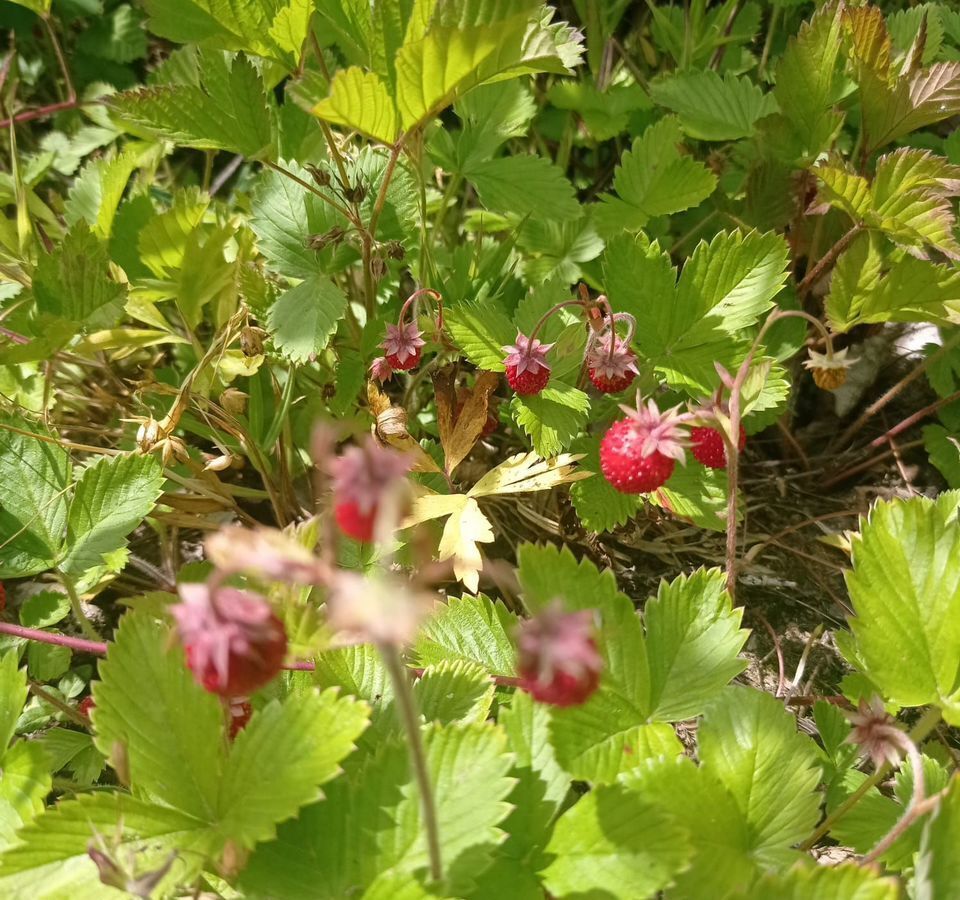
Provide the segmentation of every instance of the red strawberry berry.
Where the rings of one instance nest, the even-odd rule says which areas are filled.
[[[716,429],[704,426],[692,428],[690,433],[691,443],[691,450],[695,458],[707,467],[715,469],[725,469],[727,465],[726,447],[722,434]],[[739,438],[739,450],[743,451],[746,444],[746,435],[741,426]]]
[[[566,614],[559,604],[554,604],[532,619],[522,623],[518,637],[518,670],[521,688],[531,694],[534,700],[562,707],[578,705],[584,702],[598,687],[603,662],[593,636],[592,613],[588,609]]]
[[[229,736],[230,740],[234,740],[242,729],[247,725],[252,715],[252,707],[249,701],[243,698],[232,698],[229,703]]]
[[[373,539],[378,508],[376,504],[366,512],[362,512],[356,501],[346,500],[336,504],[334,510],[336,522],[343,533],[357,541],[368,542]]]
[[[633,382],[638,371],[636,359],[625,339],[607,333],[599,337],[592,346],[587,356],[587,374],[593,384],[603,393],[618,393],[626,389]]]
[[[207,690],[224,697],[246,696],[261,688],[279,673],[286,653],[287,640],[283,624],[264,597],[248,591],[225,587],[212,590],[203,583],[188,583],[180,585],[181,602],[170,607],[186,657],[186,662],[198,683]]]
[[[534,395],[540,393],[548,384],[550,377],[550,370],[546,368],[541,368],[536,371],[528,370],[519,373],[517,365],[507,365],[506,370],[507,379],[511,388],[519,395]]]
[[[386,361],[393,370],[400,371],[407,371],[416,367],[419,363],[421,359],[422,353],[421,349],[418,347],[409,355],[401,359],[400,354],[389,354],[385,357]]]
[[[631,494],[646,493],[661,487],[670,477],[678,460],[683,462],[684,454],[677,418],[672,410],[662,414],[651,399],[646,405],[634,410],[623,407],[629,417],[613,424],[601,440],[600,451],[601,471],[608,482],[619,492]]]
[[[620,377],[607,378],[600,372],[592,368],[588,368],[587,374],[591,381],[598,390],[606,394],[620,393],[632,384],[635,378],[635,374],[631,371]]]
[[[551,368],[546,359],[546,353],[555,345],[551,344],[542,344],[537,338],[529,338],[519,332],[514,345],[509,345],[502,348],[506,353],[503,363],[505,367],[508,382],[513,390],[520,395],[534,395],[540,393],[549,381]]]
[[[91,710],[95,707],[95,702],[93,696],[87,696],[80,701],[77,707],[77,711],[82,715],[89,718]]]

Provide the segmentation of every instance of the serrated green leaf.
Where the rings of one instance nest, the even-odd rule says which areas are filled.
[[[538,394],[525,396],[517,395],[511,403],[512,410],[517,423],[531,440],[535,452],[544,459],[555,455],[568,447],[574,438],[580,434],[590,408],[590,400],[586,393],[570,385],[555,380]]]
[[[843,863],[836,866],[823,866],[808,864],[798,864],[786,872],[767,874],[750,889],[733,895],[736,900],[897,900],[901,895],[900,886],[894,878],[883,878],[866,868],[850,863]]]
[[[46,752],[39,744],[20,740],[6,750],[2,758],[2,772],[0,776],[0,846],[7,847],[16,841],[16,832],[43,812],[45,801],[52,788],[50,761]]]
[[[937,809],[925,824],[916,866],[915,886],[918,900],[946,900],[960,892],[960,860],[955,850],[960,843],[960,780],[952,778],[948,792],[941,800]]]
[[[442,724],[480,722],[487,718],[494,697],[494,684],[484,667],[464,660],[444,661],[426,668],[413,687],[419,710],[426,722],[438,722]]]
[[[601,474],[599,462],[599,440],[595,438],[584,438],[572,444],[573,452],[586,454],[581,463],[581,469],[594,472],[594,476],[571,485],[570,496],[580,521],[585,528],[598,532],[610,531],[626,523],[640,509],[640,501],[637,496],[620,493]]]
[[[252,158],[274,157],[276,146],[276,128],[272,106],[269,102],[259,73],[243,53],[231,58],[209,51],[202,55],[201,75],[202,87],[182,84],[155,85],[113,95],[108,100],[108,106],[125,125],[148,135],[160,137],[191,148],[228,150]]]
[[[109,273],[109,258],[107,248],[91,231],[85,222],[78,222],[67,232],[62,243],[51,253],[41,255],[34,274],[33,290],[39,311],[79,325],[86,323],[101,310],[108,312],[111,307],[115,310],[114,321],[120,312],[120,306],[126,293],[125,287],[111,280]]]
[[[322,119],[356,130],[373,139],[390,145],[396,140],[399,126],[399,116],[387,86],[377,74],[364,71],[356,66],[337,71],[330,86],[330,95],[314,106],[312,113]]]
[[[39,682],[54,681],[66,673],[70,667],[73,652],[67,647],[31,642],[27,648],[27,655],[28,671],[32,679]]]
[[[104,554],[111,553],[126,546],[127,537],[151,510],[162,491],[163,477],[160,464],[155,456],[124,455],[102,459],[84,471],[77,483],[70,505],[67,522],[66,553],[59,566],[62,571],[75,578],[92,568],[102,565]]]
[[[129,178],[143,159],[144,152],[141,145],[126,146],[118,155],[89,160],[71,187],[65,205],[65,218],[71,227],[82,218],[91,226],[95,235],[104,240],[111,238],[114,219]]]
[[[581,208],[574,194],[573,187],[559,168],[548,160],[534,155],[514,155],[474,163],[464,170],[464,175],[474,184],[482,204],[492,211],[524,217],[544,218],[555,221],[578,218],[581,214]]]
[[[509,676],[514,674],[515,656],[512,634],[518,618],[499,602],[480,594],[474,597],[453,598],[423,625],[414,646],[417,661],[422,666],[434,665],[447,660],[454,661],[459,660],[476,663],[492,674]]]
[[[252,211],[250,226],[257,236],[265,265],[270,271],[292,278],[308,278],[319,273],[336,271],[343,259],[343,252],[332,246],[317,252],[307,245],[311,236],[327,234],[335,226],[346,227],[346,221],[317,195],[306,190],[288,177],[273,170],[265,170],[259,177],[251,199]],[[283,167],[299,178],[309,183],[310,173],[293,162],[282,163]]]
[[[366,704],[347,697],[338,697],[335,689],[322,692],[303,693],[282,704],[276,699],[254,713],[249,723],[236,738],[224,768],[216,820],[220,833],[246,847],[276,837],[276,824],[290,818],[301,807],[316,799],[321,785],[335,777],[340,771],[340,763],[354,748],[354,743],[367,726],[369,710]]]
[[[133,611],[123,615],[116,638],[99,667],[100,681],[93,683],[95,740],[100,751],[109,758],[118,742],[125,750],[132,785],[190,817],[198,824],[215,822],[226,747],[223,737],[223,712],[217,697],[201,689],[186,666],[182,648],[168,648],[169,635],[147,611]],[[149,695],[150,703],[142,702]]]
[[[66,452],[41,425],[20,418],[4,416],[0,420],[0,479],[4,486],[3,502],[0,506],[0,578],[22,577],[42,571],[52,566],[62,543],[67,517],[66,493],[70,480],[70,463]],[[26,432],[20,434],[10,428]]]
[[[939,470],[950,487],[955,489],[960,488],[960,442],[957,437],[941,425],[927,425],[922,430],[922,434],[925,450],[931,463]]]
[[[852,542],[853,567],[846,575],[854,614],[849,623],[865,673],[881,690],[885,698],[901,706],[940,705],[948,721],[960,721],[960,688],[956,663],[960,650],[960,543],[960,527],[956,519],[957,495],[947,492],[935,502],[924,498],[878,503],[862,523],[861,532]]]
[[[547,889],[555,896],[572,896],[580,894],[615,897],[652,897],[671,883],[676,875],[688,865],[693,849],[687,834],[667,812],[645,802],[636,794],[618,785],[596,787],[560,817],[547,850],[555,859],[541,874]]]
[[[576,111],[591,134],[598,141],[605,141],[626,130],[632,113],[650,108],[652,104],[645,90],[638,84],[609,84],[602,91],[591,81],[559,80],[549,87],[548,98],[553,105],[560,109]]]
[[[481,369],[502,372],[505,368],[503,362],[505,355],[503,347],[512,344],[516,336],[516,329],[504,313],[491,303],[463,302],[457,304],[445,313],[445,324],[453,339],[467,358]]]
[[[341,779],[330,785],[330,800],[304,809],[297,820],[280,826],[278,840],[258,846],[241,878],[241,886],[254,895],[278,893],[290,900],[313,898],[342,898],[347,892],[373,884],[378,876],[411,874],[425,869],[428,863],[426,837],[422,826],[420,804],[405,745],[398,740],[382,741],[375,754],[347,780]],[[428,769],[434,790],[448,892],[454,894],[487,863],[486,854],[504,838],[499,826],[510,810],[504,801],[514,784],[507,774],[512,760],[503,731],[490,723],[425,727],[424,738]]]
[[[568,285],[580,278],[583,272],[583,264],[595,259],[603,250],[604,243],[588,215],[578,219],[561,222],[553,222],[541,219],[528,219],[520,229],[517,238],[518,245],[527,252],[523,273],[526,284],[537,285],[553,278]]]
[[[107,888],[100,880],[98,869],[87,852],[89,844],[98,834],[105,841],[114,840],[119,848],[135,854],[139,872],[158,871],[176,851],[176,863],[158,886],[159,890],[170,891],[179,880],[189,881],[198,874],[216,839],[200,822],[182,812],[153,804],[119,792],[100,792],[63,800],[50,808],[18,834],[19,842],[0,857],[0,893],[10,897],[28,896],[55,899],[69,896],[78,900],[103,900],[107,897],[122,897],[124,893]]]
[[[839,333],[847,331],[858,319],[865,302],[880,286],[883,263],[880,236],[868,233],[859,235],[847,249],[838,257],[830,283],[830,292],[826,299],[826,310],[831,329]]]
[[[685,465],[678,465],[664,486],[645,496],[650,502],[667,510],[677,517],[691,521],[699,527],[717,531],[725,531],[728,484],[725,470],[716,470],[704,466],[692,458],[688,458]]]
[[[328,276],[317,275],[286,291],[279,296],[269,311],[266,324],[277,348],[283,356],[295,363],[307,362],[325,349],[347,307],[347,298]]]
[[[742,610],[734,609],[725,587],[725,574],[719,569],[699,569],[689,576],[680,576],[670,583],[661,582],[657,597],[647,602],[644,612],[650,679],[651,716],[658,721],[677,721],[694,717],[702,712],[705,705],[748,665],[739,655],[750,632],[740,628]]]
[[[777,112],[779,108],[772,94],[766,94],[748,78],[727,73],[723,78],[712,69],[699,71],[683,72],[655,80],[650,86],[650,93],[654,101],[678,114],[683,130],[691,137],[702,140],[718,141],[735,140],[753,135],[754,123],[765,116]]]
[[[792,860],[794,853],[789,848],[807,835],[819,818],[820,799],[815,790],[820,778],[816,747],[811,739],[797,732],[794,719],[777,699],[768,694],[745,687],[728,687],[707,709],[698,730],[698,748],[701,764],[730,792],[749,828],[751,853],[758,862],[767,865],[781,865]]]
[[[639,231],[652,218],[682,211],[698,205],[712,193],[716,186],[716,176],[700,163],[680,153],[682,134],[679,122],[675,117],[666,117],[645,130],[644,134],[635,140],[630,150],[625,151],[615,172],[613,184],[618,197],[608,194],[601,195],[602,203],[595,208],[595,220],[602,233],[612,235],[624,230]]]

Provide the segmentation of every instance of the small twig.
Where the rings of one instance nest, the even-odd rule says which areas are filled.
[[[24,111],[0,121],[0,128],[6,128],[13,124],[17,124],[47,117],[62,111],[74,109],[84,105],[75,98]]]
[[[240,154],[236,154],[220,171],[213,179],[210,187],[209,194],[211,197],[217,194],[240,167],[243,163],[245,158]]]
[[[936,412],[941,408],[960,399],[960,390],[942,398],[914,413],[871,442],[867,447],[874,449],[882,446],[893,438],[928,416]]]
[[[852,242],[864,228],[863,224],[857,223],[852,227],[822,256],[799,284],[797,290],[798,296],[802,300],[813,286],[830,266],[835,262],[838,257]]]
[[[893,455],[893,449],[887,449],[863,462],[848,468],[822,482],[821,489],[825,491],[842,482],[860,473],[869,469]],[[925,444],[922,438],[899,446],[899,452],[903,452]]]
[[[30,692],[44,701],[57,709],[72,721],[88,729],[91,723],[88,718],[78,711],[46,690],[41,684],[31,681],[28,686]]]
[[[51,20],[49,14],[41,17],[53,47],[64,81],[67,93],[67,101],[76,101],[77,95],[61,46],[57,37]]]
[[[822,624],[816,627],[808,637],[803,650],[794,675],[788,695],[801,684],[809,655],[813,646],[823,632],[824,628]]]
[[[764,627],[771,639],[773,643],[778,665],[778,683],[775,696],[779,697],[783,695],[786,680],[785,671],[785,662],[781,644],[778,636],[764,615],[757,610],[754,614]]]

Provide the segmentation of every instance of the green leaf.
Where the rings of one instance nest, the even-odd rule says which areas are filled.
[[[956,436],[940,425],[929,425],[922,428],[922,435],[925,449],[930,461],[940,472],[950,487],[955,489],[960,488],[960,445]]]
[[[640,84],[610,84],[602,91],[591,81],[557,80],[548,90],[548,100],[559,109],[576,111],[596,141],[605,141],[627,130],[632,112],[651,109],[652,103]]]
[[[131,175],[139,165],[144,156],[142,145],[131,145],[114,155],[88,161],[79,176],[75,179],[65,203],[65,218],[71,227],[82,218],[90,225],[95,235],[104,240],[110,238],[117,210]]]
[[[886,699],[900,706],[940,705],[948,722],[960,721],[960,685],[956,663],[960,648],[960,526],[957,522],[957,494],[945,493],[936,502],[921,498],[876,504],[852,544],[853,567],[846,575],[854,614],[849,623],[865,673],[878,687]]]
[[[691,521],[699,527],[716,531],[726,531],[726,512],[728,492],[728,482],[725,470],[712,469],[704,466],[690,456],[684,465],[678,465],[664,486],[646,496],[649,501],[679,517]]]
[[[269,311],[266,323],[278,349],[284,357],[296,363],[307,362],[325,349],[347,307],[347,298],[328,276],[317,275],[310,278],[280,295]]]
[[[125,287],[111,280],[109,273],[109,257],[106,245],[95,236],[85,222],[78,222],[68,231],[63,240],[52,253],[41,255],[34,274],[33,289],[39,312],[65,319],[78,325],[88,322],[97,312],[107,307],[114,306],[118,315],[126,292]]]
[[[306,190],[284,174],[268,169],[261,173],[251,198],[252,213],[249,225],[257,236],[259,247],[264,257],[264,265],[272,272],[292,278],[308,278],[319,273],[336,271],[344,254],[332,246],[316,252],[308,246],[310,236],[327,234],[334,226],[346,227],[346,221],[317,195]],[[291,161],[280,165],[308,184],[311,178],[309,172]]]
[[[18,668],[18,654],[9,649],[0,655],[0,757],[6,749],[14,735],[16,724],[28,695],[25,670]]]
[[[43,812],[45,801],[52,788],[50,761],[46,752],[39,744],[20,740],[3,753],[0,777],[0,846],[8,846],[14,842],[16,832]]]
[[[574,194],[573,187],[558,167],[543,157],[532,155],[514,155],[478,162],[467,167],[463,173],[473,184],[483,205],[494,212],[559,221],[578,218],[581,214],[581,208]]]
[[[484,667],[464,660],[444,661],[426,668],[413,687],[420,713],[428,723],[435,721],[443,724],[481,722],[487,718],[494,697],[494,684]]]
[[[537,285],[553,278],[567,285],[580,278],[583,273],[583,264],[595,259],[603,249],[605,244],[588,216],[561,222],[553,222],[541,219],[528,219],[521,228],[517,237],[517,244],[527,252],[523,273],[526,284]]]
[[[81,34],[77,44],[85,52],[97,57],[119,63],[128,63],[147,55],[147,41],[146,34],[142,26],[142,15],[128,4],[121,4],[109,14],[94,20],[93,25]]]
[[[321,693],[314,691],[298,695],[282,704],[276,700],[257,710],[235,741],[223,772],[217,816],[218,828],[223,835],[247,847],[276,836],[276,824],[293,816],[300,807],[317,799],[319,786],[332,779],[340,772],[339,764],[354,748],[354,743],[367,726],[369,708],[364,702],[338,697],[335,688]]]
[[[485,304],[470,301],[458,303],[445,313],[445,324],[452,338],[467,358],[480,368],[490,371],[505,371],[503,361],[505,354],[503,347],[512,344],[516,336],[516,329],[504,313],[489,301]]]
[[[732,608],[731,599],[725,588],[725,574],[719,569],[699,569],[689,576],[680,576],[670,583],[661,582],[657,597],[647,602],[644,611],[650,679],[651,716],[657,721],[678,721],[699,715],[708,701],[720,693],[729,682],[746,668],[748,662],[738,656],[750,632],[739,628],[743,610]]]
[[[545,459],[554,456],[569,446],[573,439],[581,433],[590,408],[590,400],[586,393],[570,385],[555,380],[538,394],[525,396],[516,395],[511,404],[512,411],[518,424],[531,440],[534,449],[539,456]]]
[[[678,114],[683,130],[691,137],[702,140],[719,141],[734,140],[752,136],[756,120],[779,110],[773,94],[766,94],[746,76],[736,76],[729,72],[722,78],[712,69],[700,71],[683,72],[657,79],[650,85],[650,93],[654,101]]]
[[[31,642],[28,646],[27,651],[28,670],[32,679],[41,682],[52,681],[59,678],[67,672],[70,667],[73,652],[67,647]]]
[[[272,104],[268,101],[260,74],[242,53],[231,59],[225,55],[209,52],[202,54],[200,74],[202,87],[188,84],[171,84],[146,87],[113,95],[107,101],[109,107],[120,121],[134,130],[190,147],[226,150],[253,158],[273,157],[276,149],[276,129]]]
[[[646,129],[643,135],[635,140],[630,150],[625,151],[615,171],[613,185],[620,199],[607,193],[601,196],[601,204],[595,208],[595,218],[602,233],[611,235],[623,230],[638,231],[652,218],[680,212],[698,205],[713,193],[717,183],[716,176],[703,165],[680,152],[682,133],[679,122],[675,117],[666,117]]]
[[[919,855],[916,864],[915,886],[918,900],[946,900],[960,892],[960,862],[956,850],[960,843],[960,781],[954,777],[950,783],[950,788],[924,826]]]
[[[98,870],[88,852],[89,843],[99,835],[109,849],[111,841],[122,852],[127,851],[136,859],[137,872],[158,871],[176,851],[177,862],[157,886],[159,891],[170,892],[180,879],[187,883],[198,874],[216,839],[200,822],[181,812],[157,805],[117,792],[97,792],[59,801],[18,833],[19,843],[0,856],[0,894],[11,897],[27,896],[49,898],[71,897],[80,900],[99,900],[124,894],[108,889],[101,883]]]
[[[793,858],[791,846],[807,836],[818,820],[820,801],[815,789],[820,779],[817,748],[811,739],[797,732],[794,719],[777,699],[768,694],[745,687],[729,687],[706,710],[698,731],[698,750],[701,763],[731,794],[748,826],[753,856],[764,865],[782,865]]]
[[[773,298],[780,292],[786,279],[787,247],[778,234],[734,231],[718,233],[709,244],[702,240],[689,257],[673,292],[668,288],[674,274],[669,259],[656,244],[645,246],[643,239],[620,238],[609,246],[605,258],[605,278],[607,291],[614,308],[632,313],[637,319],[636,343],[672,386],[699,396],[710,393],[719,384],[714,365],[718,360],[733,370],[746,352],[731,338],[737,338],[773,306]]]
[[[673,816],[694,838],[692,866],[677,876],[676,894],[690,900],[714,900],[719,896],[726,897],[739,886],[750,883],[757,870],[757,863],[751,856],[751,840],[749,826],[729,791],[703,766],[697,767],[689,757],[679,756],[673,758],[648,759],[625,775],[621,782],[644,801]]]
[[[20,418],[4,416],[0,420],[0,481],[4,486],[3,502],[0,506],[0,578],[25,577],[51,567],[59,551],[66,525],[67,507],[65,496],[70,480],[70,465],[67,453],[42,426]],[[21,434],[9,429],[17,429],[27,434]]]
[[[826,299],[826,312],[832,330],[839,333],[845,332],[857,322],[864,305],[880,286],[884,260],[881,248],[881,237],[872,233],[865,233],[858,236],[848,248],[838,257],[830,282],[830,292]]]
[[[353,67],[337,71],[331,84],[330,95],[314,106],[312,113],[324,120],[356,130],[373,139],[389,145],[396,141],[399,125],[399,116],[387,86],[377,74]]]
[[[185,664],[182,648],[169,646],[169,631],[159,626],[147,611],[132,611],[122,617],[115,642],[109,646],[106,659],[99,664],[100,680],[92,685],[96,705],[92,713],[97,747],[109,758],[118,743],[124,748],[133,786],[190,817],[196,824],[215,822],[220,796],[220,781],[225,762],[225,742],[223,738],[223,711],[217,698],[199,687]]]
[[[224,0],[145,0],[144,6],[149,16],[148,28],[155,34],[179,43],[194,43],[221,50],[241,50],[273,59],[293,71],[307,33],[310,6],[301,0],[239,0],[230,3]]]
[[[554,896],[652,897],[671,884],[675,876],[688,865],[693,849],[688,835],[667,812],[645,802],[636,794],[617,784],[593,789],[560,817],[546,851],[555,858],[541,874],[547,890]]]
[[[464,661],[478,664],[494,675],[513,676],[515,667],[515,650],[511,637],[518,620],[500,601],[494,601],[484,595],[451,598],[421,629],[414,646],[417,662],[422,666],[436,665],[444,661]]]
[[[290,900],[313,898],[339,898],[374,883],[378,876],[410,874],[426,869],[428,862],[426,838],[421,819],[421,807],[405,745],[398,740],[383,741],[363,766],[330,786],[330,800],[305,809],[296,820],[281,826],[277,840],[257,848],[241,878],[241,886],[253,896],[278,894]],[[514,784],[507,774],[512,760],[503,731],[490,723],[425,727],[424,736],[428,770],[434,790],[448,892],[461,897],[456,886],[470,881],[485,864],[488,852],[504,838],[499,825],[510,811],[505,799]]]
[[[156,457],[131,454],[102,459],[85,470],[78,481],[70,506],[67,524],[66,554],[60,564],[61,571],[77,578],[89,569],[102,565],[104,555],[126,547],[127,537],[151,511],[163,488],[162,468]]]
[[[775,120],[774,128],[787,127],[792,151],[790,155],[803,160],[813,160],[829,145],[842,124],[843,116],[833,108],[840,97],[842,80],[838,65],[843,37],[843,5],[824,5],[807,23],[802,24],[796,37],[791,38],[777,68],[774,96],[784,114],[781,120]]]
[[[882,878],[868,869],[851,863],[830,866],[799,863],[784,873],[769,873],[747,891],[733,895],[736,900],[897,900],[901,895],[900,886],[895,878]]]
[[[580,465],[581,470],[595,472],[594,477],[575,482],[570,488],[570,496],[581,523],[585,528],[597,532],[610,531],[626,523],[640,509],[640,498],[619,492],[602,476],[599,463],[599,440],[595,438],[583,438],[573,443],[572,452],[586,454]]]

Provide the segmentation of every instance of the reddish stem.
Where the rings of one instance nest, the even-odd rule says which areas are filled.
[[[82,103],[76,98],[66,100],[33,109],[24,111],[9,118],[0,121],[0,128],[6,128],[13,124],[17,124],[47,117],[62,111],[70,110],[79,107]]]

